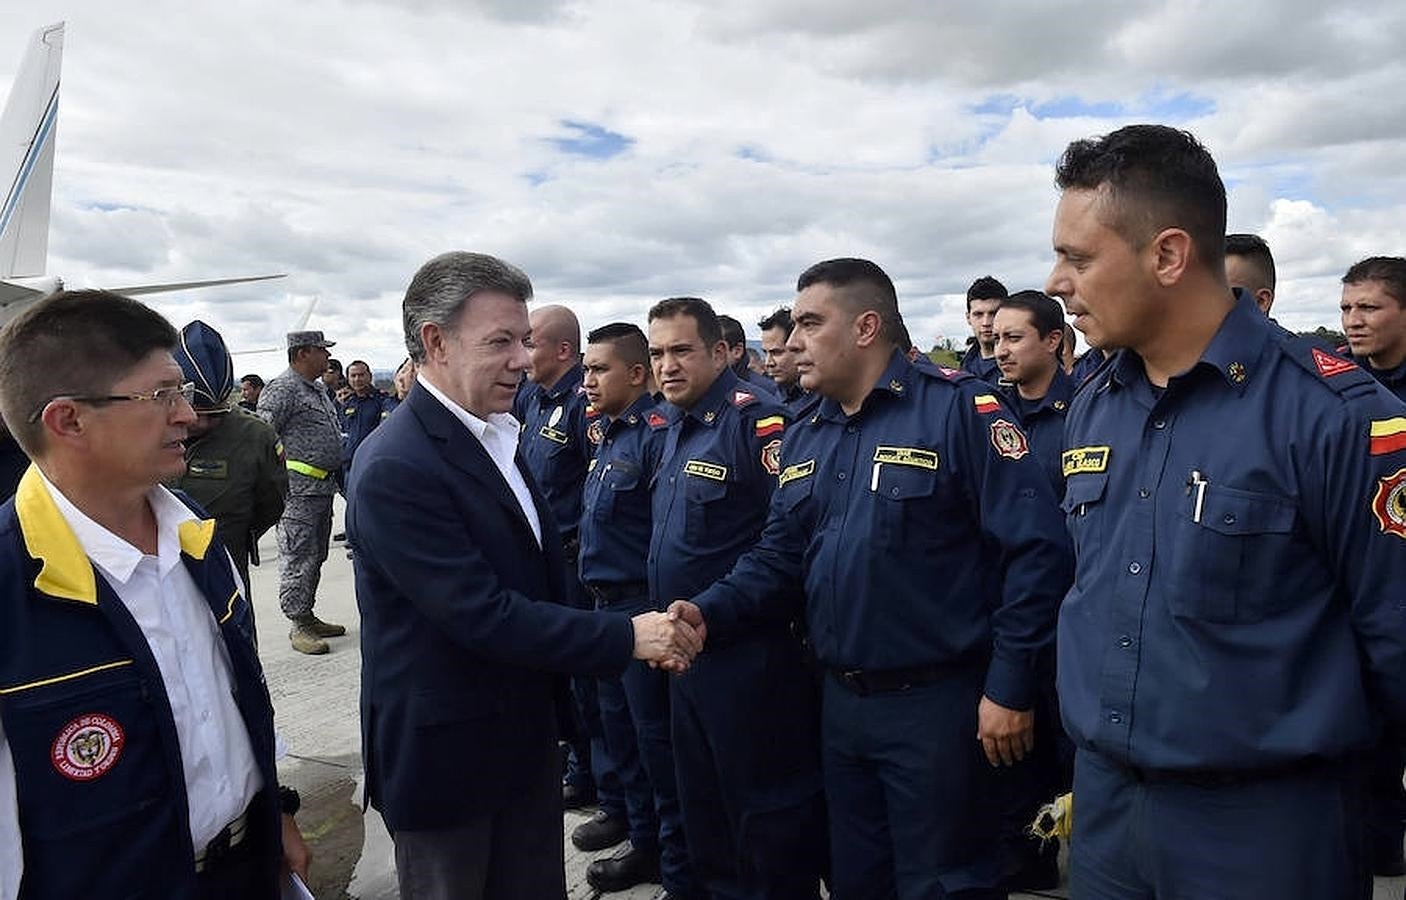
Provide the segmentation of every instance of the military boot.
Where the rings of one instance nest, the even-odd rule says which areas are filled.
[[[307,622],[294,622],[290,632],[290,642],[293,648],[299,652],[310,655],[319,655],[328,653],[330,649],[328,645]]]
[[[324,622],[314,615],[310,615],[301,623],[318,637],[323,638],[345,636],[347,627],[339,624]]]

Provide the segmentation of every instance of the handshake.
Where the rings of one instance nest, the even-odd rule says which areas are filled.
[[[678,674],[685,672],[703,648],[706,637],[706,627],[701,612],[695,604],[685,600],[676,600],[669,607],[667,612],[650,612],[634,616],[632,620],[634,628],[634,658],[647,661],[650,666]]]

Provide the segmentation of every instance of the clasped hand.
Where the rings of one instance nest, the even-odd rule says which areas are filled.
[[[633,617],[635,643],[634,657],[648,662],[652,666],[677,674],[686,671],[698,653],[702,651],[706,637],[706,628],[701,613],[695,605],[687,601],[679,600],[671,604],[667,612],[648,612]]]

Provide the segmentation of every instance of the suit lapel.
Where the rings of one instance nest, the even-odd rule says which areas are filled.
[[[531,527],[521,508],[516,496],[480,441],[437,399],[417,383],[405,401],[420,420],[427,434],[436,440],[447,463],[475,480],[509,515],[526,533],[532,543],[536,544]],[[541,520],[540,504],[534,489],[533,498],[538,507]],[[533,482],[527,478],[530,489]]]

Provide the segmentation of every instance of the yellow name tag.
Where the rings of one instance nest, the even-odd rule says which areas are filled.
[[[784,485],[790,481],[807,477],[813,474],[815,467],[815,462],[813,459],[789,466],[782,470],[779,476],[779,485]]]
[[[713,463],[695,460],[691,460],[685,463],[684,474],[719,481],[726,481],[727,468]]]
[[[541,436],[560,444],[566,444],[568,441],[568,435],[549,426],[542,426],[539,432]]]
[[[1062,473],[1066,478],[1074,474],[1102,473],[1107,471],[1110,453],[1110,446],[1091,446],[1069,449],[1062,454]]]
[[[877,446],[873,459],[875,463],[910,466],[930,470],[937,470],[939,462],[938,453],[927,449],[884,446]]]

